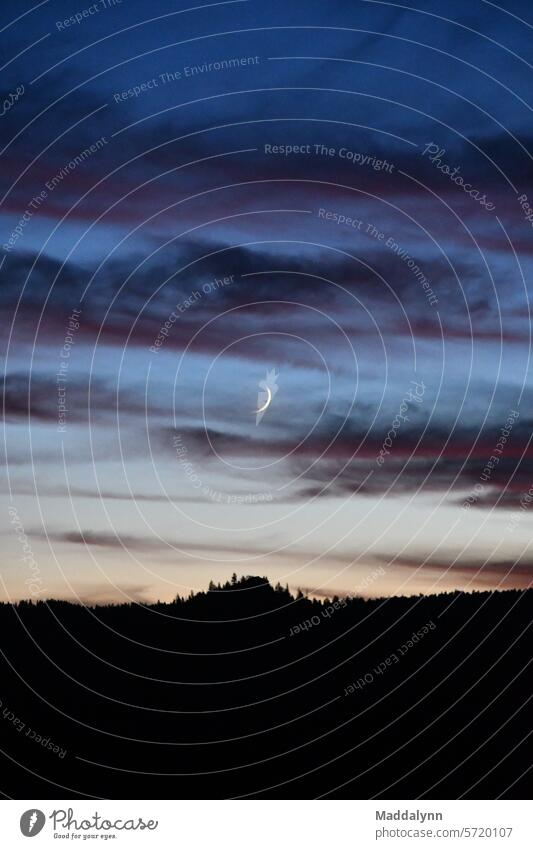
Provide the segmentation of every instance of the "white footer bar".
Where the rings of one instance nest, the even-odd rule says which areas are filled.
[[[186,847],[190,849],[333,849],[365,849],[372,846],[405,847],[443,847],[451,846],[527,848],[533,846],[530,805],[527,801],[395,801],[337,800],[315,801],[265,800],[232,801],[188,800],[46,801],[31,800],[19,801],[7,800],[0,802],[0,823],[1,845],[8,847],[24,845],[37,847],[68,845],[136,847]]]

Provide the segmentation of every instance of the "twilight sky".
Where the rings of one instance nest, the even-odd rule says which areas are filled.
[[[403,4],[374,0],[195,3],[193,7],[164,0],[48,0],[3,7],[0,282],[4,412],[0,563],[2,599],[58,597],[89,601],[170,599],[232,574],[258,574],[321,594],[364,592],[370,595],[529,586],[533,572],[529,547],[533,517],[533,410],[529,301],[533,268],[532,9],[525,0]],[[265,401],[265,382],[274,397],[257,424],[255,410]]]

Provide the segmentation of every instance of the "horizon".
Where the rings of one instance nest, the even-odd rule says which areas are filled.
[[[89,598],[57,597],[36,598],[35,596],[29,596],[14,600],[0,600],[0,605],[41,604],[47,605],[56,602],[91,608],[117,606],[137,606],[148,607],[181,603],[186,603],[192,599],[197,600],[201,597],[207,598],[210,593],[220,593],[252,591],[258,587],[238,587],[239,584],[249,579],[257,579],[265,581],[263,585],[277,591],[277,585],[275,585],[264,576],[252,575],[243,575],[238,578],[236,587],[230,586],[230,581],[205,589],[191,590],[189,595],[178,595],[166,600],[145,601],[138,599],[126,601],[93,601]],[[336,599],[345,601],[386,602],[390,599],[405,600],[416,598],[435,598],[445,596],[463,596],[513,593],[526,594],[532,591],[533,587],[496,589],[471,588],[467,590],[451,589],[443,590],[433,593],[415,593],[391,596],[367,595],[356,593],[344,595],[336,593],[326,594],[322,592],[317,593],[303,587],[291,587],[287,585],[280,590],[291,595],[291,603],[306,600],[317,602],[322,606],[330,604]]]

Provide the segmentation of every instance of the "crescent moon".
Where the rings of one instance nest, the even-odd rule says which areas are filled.
[[[257,413],[263,412],[267,409],[271,402],[272,398],[272,394],[271,390],[267,387],[266,386],[266,390],[268,394],[268,395],[267,399],[263,406],[259,407],[258,409],[253,412]]]

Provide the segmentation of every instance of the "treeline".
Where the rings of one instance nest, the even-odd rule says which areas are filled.
[[[6,770],[3,791],[16,798],[62,798],[73,795],[118,798],[223,798],[236,796],[310,798],[326,794],[342,798],[434,798],[524,796],[530,760],[526,743],[530,681],[532,591],[481,592],[380,599],[308,597],[259,576],[234,577],[168,603],[85,606],[57,600],[0,605],[1,750]]]

